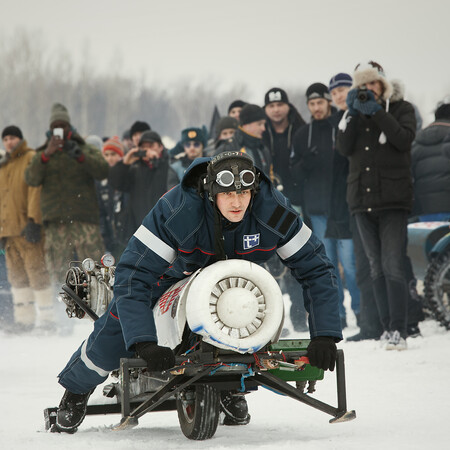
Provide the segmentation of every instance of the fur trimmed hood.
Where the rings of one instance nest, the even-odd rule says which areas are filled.
[[[372,82],[377,80],[381,82],[384,87],[384,91],[382,97],[383,100],[386,101],[391,98],[394,92],[394,89],[391,83],[387,79],[384,72],[383,68],[378,64],[370,60],[368,63],[359,64],[357,65],[353,74],[353,82],[352,89],[357,88],[367,83]]]

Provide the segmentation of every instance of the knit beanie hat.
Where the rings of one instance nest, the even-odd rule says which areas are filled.
[[[239,99],[234,101],[229,105],[228,110],[228,115],[231,110],[232,109],[236,107],[244,107],[247,103]]]
[[[280,88],[274,87],[269,90],[265,95],[265,99],[264,101],[266,106],[270,103],[276,102],[280,102],[289,104],[289,102],[287,94],[284,90]]]
[[[181,131],[181,143],[183,144],[188,142],[195,141],[202,143],[204,147],[205,147],[207,143],[207,139],[203,129],[199,128],[191,127],[192,128],[187,128]]]
[[[384,91],[382,97],[384,101],[388,100],[392,96],[393,92],[393,87],[391,83],[387,80],[384,70],[381,65],[373,61],[370,61],[366,63],[361,63],[356,66],[353,75],[353,83],[352,88],[357,88],[367,83],[379,80],[384,85]]]
[[[331,78],[329,84],[329,92],[331,93],[332,90],[339,87],[351,87],[353,82],[352,78],[349,74],[345,73],[338,73]]]
[[[116,153],[123,158],[124,154],[124,150],[121,142],[118,136],[113,136],[104,143],[102,151],[103,155],[106,151],[112,151]]]
[[[313,84],[309,86],[306,92],[306,99],[308,103],[311,100],[319,98],[323,98],[329,101],[333,100],[332,99],[328,89],[327,86],[322,83],[313,83]]]
[[[60,120],[66,122],[70,124],[70,117],[67,108],[63,105],[59,103],[56,103],[52,105],[50,120],[50,125],[54,122]]]
[[[13,125],[5,127],[2,133],[2,139],[3,139],[7,136],[14,136],[20,138],[18,139],[23,139],[23,136],[21,130],[16,126]]]
[[[217,124],[215,130],[216,134],[216,138],[218,138],[222,131],[226,129],[237,129],[238,127],[238,122],[235,118],[228,116],[224,116],[226,117],[221,118]]]
[[[151,129],[150,125],[148,123],[141,121],[137,121],[131,126],[130,131],[130,137],[132,138],[135,133],[138,132],[144,132]]]
[[[257,105],[253,104],[246,104],[242,109],[240,113],[240,124],[243,125],[247,124],[261,120],[265,120],[266,116],[263,109]]]
[[[162,145],[163,145],[160,135],[156,132],[151,130],[146,130],[141,136],[139,141],[139,145],[141,145],[145,142],[152,143],[156,142]]]

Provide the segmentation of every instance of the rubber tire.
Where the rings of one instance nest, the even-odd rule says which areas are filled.
[[[213,437],[218,427],[220,410],[219,393],[215,388],[207,384],[200,384],[189,390],[194,393],[194,398],[188,408],[185,403],[178,396],[176,400],[178,416],[181,429],[183,433],[188,439],[195,440],[205,440]]]
[[[432,259],[428,267],[424,280],[424,294],[425,300],[431,311],[435,319],[448,329],[450,329],[450,288],[447,292],[447,302],[444,301],[443,282],[442,284],[443,277],[447,274],[448,285],[450,286],[450,253],[448,251]]]

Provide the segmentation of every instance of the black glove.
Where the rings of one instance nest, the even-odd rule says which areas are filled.
[[[21,234],[23,235],[28,242],[32,243],[36,243],[40,242],[41,238],[41,225],[31,221],[27,223]]]
[[[164,347],[160,346],[155,342],[140,342],[135,345],[137,354],[143,359],[147,362],[147,367],[150,372],[163,371],[169,369],[175,365],[175,357],[173,351],[168,347]]]
[[[83,154],[82,150],[81,149],[75,141],[70,140],[65,143],[64,147],[70,157],[74,159],[79,159]]]
[[[323,336],[319,336],[312,339],[310,343],[307,348],[307,355],[306,355],[309,359],[311,365],[320,368],[320,369],[333,371],[334,370],[337,354],[337,350],[334,338],[330,337]]]

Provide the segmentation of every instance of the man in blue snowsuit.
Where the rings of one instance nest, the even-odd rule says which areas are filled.
[[[163,293],[178,280],[185,278],[198,269],[224,259],[243,259],[262,264],[276,253],[303,287],[305,306],[308,312],[311,341],[307,351],[311,364],[324,369],[334,370],[336,355],[336,345],[342,338],[338,308],[337,282],[332,264],[326,256],[323,245],[303,222],[285,197],[273,187],[268,178],[254,166],[252,160],[244,153],[231,151],[222,153],[212,158],[197,158],[187,170],[181,183],[164,195],[146,217],[131,239],[117,266],[115,274],[114,297],[106,313],[95,322],[93,332],[74,354],[59,376],[59,382],[66,390],[57,411],[57,431],[74,432],[84,419],[88,399],[95,386],[105,381],[110,371],[118,369],[120,358],[138,356],[146,360],[149,371],[165,370],[174,366],[175,360],[172,349],[158,345],[156,329],[152,308]],[[244,396],[234,394],[222,397],[222,407],[226,415],[225,423],[231,425],[248,423],[250,418]]]

